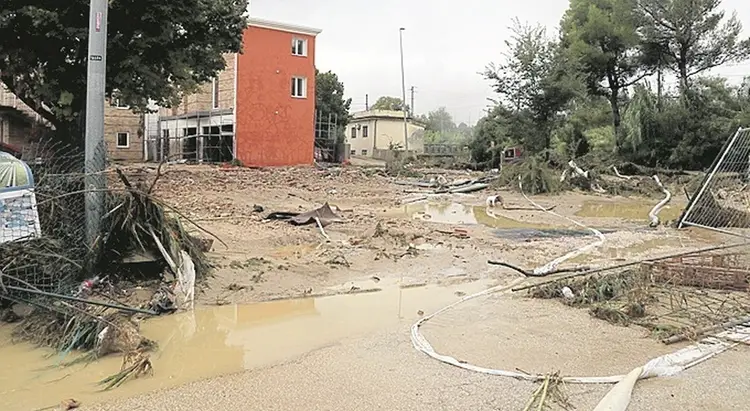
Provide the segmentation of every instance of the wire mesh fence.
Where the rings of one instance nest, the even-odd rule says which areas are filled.
[[[692,196],[680,220],[679,227],[695,226],[744,237],[750,236],[750,193],[750,128],[740,129],[728,140],[697,190]]]
[[[8,298],[19,299],[29,294],[13,291],[19,288],[67,294],[74,288],[84,274],[85,265],[91,254],[86,235],[86,196],[92,194],[86,190],[85,157],[82,149],[48,140],[27,144],[22,152],[19,164],[25,167],[28,177],[27,181],[16,180],[15,187],[6,188],[5,196],[11,198],[12,208],[6,200],[2,217],[4,237],[0,239],[0,268],[3,272],[0,293],[7,302]],[[99,163],[107,150],[103,144],[99,149],[101,153]],[[96,166],[100,170],[105,169],[104,164]]]

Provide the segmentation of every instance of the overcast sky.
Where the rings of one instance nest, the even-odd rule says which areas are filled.
[[[401,96],[399,44],[399,27],[404,27],[405,73],[407,88],[415,85],[415,112],[420,114],[445,105],[456,120],[473,124],[481,117],[488,103],[487,97],[494,97],[489,85],[478,73],[491,61],[500,61],[511,18],[517,17],[523,21],[538,22],[548,27],[553,35],[568,4],[568,0],[528,0],[524,1],[454,0],[251,0],[250,15],[255,17],[323,29],[317,40],[316,66],[322,71],[333,70],[344,83],[347,96],[352,98],[352,112],[365,109],[365,95],[369,94],[371,104],[381,95]],[[750,3],[746,0],[723,0],[723,8],[736,11],[745,28],[744,33],[750,33]],[[750,73],[750,63],[724,68],[718,71],[737,82]]]

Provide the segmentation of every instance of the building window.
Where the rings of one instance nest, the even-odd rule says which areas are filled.
[[[504,152],[504,158],[508,159],[512,159],[515,158],[515,149],[511,148],[512,149],[506,149]]]
[[[368,150],[364,149],[361,150],[361,155],[364,156],[366,156],[368,152]]]
[[[351,138],[353,139],[357,137],[357,127],[355,126],[354,125],[351,129]]]
[[[364,138],[369,136],[368,131],[368,125],[367,127],[366,125],[362,127],[362,137]]]
[[[218,80],[219,79],[215,78],[212,81],[212,108],[215,109],[219,108],[219,85]]]
[[[129,148],[129,133],[125,132],[119,132],[121,133],[117,133],[117,148]]]
[[[293,38],[292,41],[292,54],[296,56],[307,56],[307,40],[298,38]]]
[[[351,150],[350,153],[351,156],[355,156],[356,154],[356,150]]]
[[[293,77],[291,84],[291,93],[292,97],[299,98],[307,98],[306,87],[307,83],[306,78],[300,77]]]

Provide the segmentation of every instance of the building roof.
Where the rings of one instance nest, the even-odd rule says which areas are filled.
[[[368,120],[377,119],[383,119],[392,120],[403,121],[404,114],[403,111],[387,110],[370,110],[366,111],[362,111],[354,113],[352,115],[350,122],[364,121]],[[425,125],[412,117],[408,117],[407,120],[412,123],[420,126],[424,127]]]
[[[255,18],[249,18],[248,21],[249,26],[270,29],[311,36],[315,36],[322,32],[322,30],[314,28],[290,24]]]

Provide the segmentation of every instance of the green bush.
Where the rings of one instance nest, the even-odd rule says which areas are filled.
[[[558,171],[550,167],[547,162],[537,157],[529,157],[521,161],[503,167],[498,184],[515,190],[519,190],[519,178],[522,183],[524,192],[531,195],[540,194],[556,194],[563,190],[563,185],[560,181]]]

